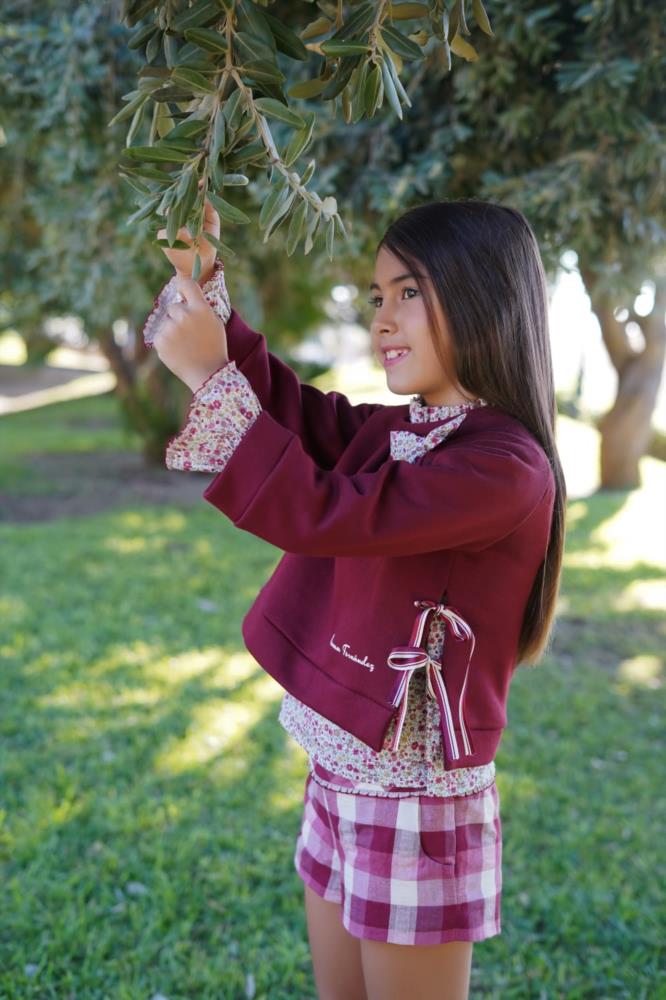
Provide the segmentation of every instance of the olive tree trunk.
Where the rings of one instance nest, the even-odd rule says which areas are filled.
[[[592,308],[600,324],[603,340],[618,377],[618,383],[616,399],[609,411],[603,415],[597,425],[601,434],[600,459],[600,489],[629,489],[641,486],[639,460],[646,453],[653,434],[652,419],[663,373],[666,353],[666,279],[658,279],[656,283],[654,307],[648,316],[641,316],[631,308],[623,322],[614,315],[618,303],[599,285],[596,275],[589,268],[581,268],[581,274],[591,301]],[[644,339],[644,346],[638,351],[632,346],[627,331],[628,323],[638,324]]]
[[[159,360],[155,352],[146,349],[141,337],[134,337],[134,346],[131,357],[124,353],[115,341],[111,330],[105,328],[88,331],[97,342],[117,379],[116,392],[126,424],[139,435],[142,443],[142,453],[147,465],[163,465],[165,448],[170,438],[178,432],[184,420],[190,396],[189,391],[177,381]]]

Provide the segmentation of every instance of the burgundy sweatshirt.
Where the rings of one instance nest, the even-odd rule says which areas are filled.
[[[266,671],[295,696],[378,751],[391,720],[405,702],[404,686],[410,669],[428,668],[441,707],[445,769],[475,766],[493,761],[507,719],[506,706],[523,613],[535,575],[546,553],[556,486],[547,456],[530,432],[516,419],[489,405],[468,411],[464,421],[439,444],[411,463],[390,456],[390,434],[399,431],[424,436],[444,421],[410,423],[409,405],[353,404],[343,395],[305,385],[285,363],[268,351],[264,335],[253,332],[233,309],[227,325],[229,356],[251,384],[263,409],[203,496],[238,527],[270,542],[286,553],[243,619],[242,632],[247,648]],[[442,663],[426,663],[423,638],[430,614],[440,614],[450,627]]]

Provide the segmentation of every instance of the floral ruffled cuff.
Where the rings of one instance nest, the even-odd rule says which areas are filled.
[[[227,322],[231,313],[231,307],[228,293],[225,282],[223,261],[218,258],[215,262],[213,274],[202,286],[202,292],[207,302],[223,322]],[[175,286],[175,274],[163,287],[155,298],[153,306],[143,326],[142,333],[144,341],[147,346],[152,346],[155,335],[169,305],[173,302],[178,300],[178,293]]]
[[[185,426],[167,445],[165,459],[167,468],[185,471],[199,471],[218,472],[222,471],[245,434],[262,411],[261,405],[248,380],[237,368],[233,360],[228,362],[209,377],[194,393],[189,409]]]

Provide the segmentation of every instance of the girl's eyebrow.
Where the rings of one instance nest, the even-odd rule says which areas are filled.
[[[424,276],[411,273],[405,273],[390,279],[389,284],[393,285],[399,283],[399,282],[409,278],[421,278]],[[381,290],[380,285],[373,281],[369,286],[370,290],[376,289]]]

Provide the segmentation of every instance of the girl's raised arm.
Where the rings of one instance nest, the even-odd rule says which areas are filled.
[[[353,405],[344,394],[334,391],[325,393],[313,386],[303,382],[292,368],[268,349],[265,336],[251,329],[233,307],[226,328],[229,357],[234,360],[239,371],[247,378],[261,405],[280,425],[298,436],[306,452],[323,468],[332,468],[352,438],[372,413],[383,405],[366,403]]]
[[[345,474],[336,470],[323,470],[305,453],[299,440],[264,411],[257,415],[239,441],[229,462],[204,492],[204,498],[230,518],[235,525],[288,552],[318,557],[401,556],[447,549],[480,550],[499,541],[514,530],[541,504],[554,502],[555,480],[547,459],[537,442],[511,430],[489,432],[472,444],[467,439],[432,449],[426,461],[414,463],[388,458],[376,471]]]
[[[229,358],[248,380],[262,407],[282,426],[298,436],[306,452],[323,468],[332,468],[350,441],[373,411],[382,408],[382,404],[352,404],[344,394],[334,391],[326,393],[301,381],[295,371],[269,350],[264,335],[252,330],[231,305],[226,287],[223,261],[216,260],[204,269],[204,274],[212,272],[201,286],[206,300],[225,324]],[[143,337],[150,345],[166,309],[176,295],[173,277],[157,295],[152,309],[144,324]],[[164,249],[164,253],[178,269],[185,273],[189,253],[193,259],[193,251]],[[211,206],[205,223],[219,234],[219,219],[213,218],[214,211]],[[177,238],[188,240],[188,230],[180,230]]]

